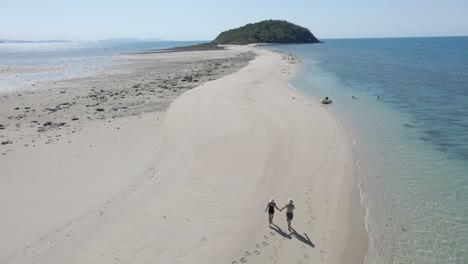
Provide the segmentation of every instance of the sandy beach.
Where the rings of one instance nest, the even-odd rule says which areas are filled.
[[[92,77],[36,84],[34,90],[0,95],[0,211],[5,217],[0,218],[0,263],[349,263],[363,263],[367,247],[367,241],[354,171],[354,162],[349,136],[342,123],[324,107],[289,88],[288,81],[299,69],[298,60],[288,61],[286,55],[246,46],[230,46],[225,50],[123,55],[128,62],[124,68],[112,68],[105,74]],[[291,197],[296,206],[291,233],[287,228],[284,212],[275,212],[274,226],[268,226],[268,215],[264,211],[270,197],[274,197],[281,209]]]

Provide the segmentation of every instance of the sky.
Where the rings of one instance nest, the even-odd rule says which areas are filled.
[[[60,39],[84,41],[126,37],[137,38],[161,38],[167,40],[212,40],[222,31],[267,19],[282,19],[309,28],[314,35],[320,39],[337,38],[414,37],[421,36],[468,36],[468,0],[330,0],[326,1],[306,0],[235,0],[231,1],[217,0],[200,0],[196,1],[180,0],[81,0],[77,1],[61,0],[0,0],[0,39],[16,39],[33,40]]]

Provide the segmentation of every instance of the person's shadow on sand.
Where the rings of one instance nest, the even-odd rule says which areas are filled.
[[[272,229],[282,236],[288,238],[288,239],[292,239],[291,235],[286,233],[287,232],[285,232],[278,226],[274,224],[271,224],[273,225],[269,227]]]
[[[303,237],[301,234],[297,233],[295,229],[291,228],[291,234],[296,238],[302,242],[314,248],[315,246],[310,239],[306,233],[305,232]]]

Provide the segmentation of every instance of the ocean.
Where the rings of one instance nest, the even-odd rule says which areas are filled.
[[[101,42],[78,42],[56,43],[0,43],[0,92],[5,92],[12,91],[33,89],[36,82],[48,80],[59,80],[97,75],[103,72],[105,68],[121,64],[126,62],[120,57],[111,55],[150,51],[165,49],[181,46],[187,46],[206,42],[208,41],[149,41],[121,42],[103,41]]]
[[[366,258],[368,264],[387,263],[432,263],[468,263],[468,37],[437,37],[429,38],[345,39],[330,39],[321,44],[264,46],[264,48],[293,54],[302,60],[301,70],[290,84],[316,101],[328,95],[334,103],[326,107],[342,120],[349,131],[353,143],[362,204],[366,211],[365,222],[369,237],[369,251]]]

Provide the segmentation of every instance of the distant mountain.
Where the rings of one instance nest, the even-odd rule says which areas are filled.
[[[37,41],[19,40],[12,40],[2,39],[1,38],[0,43],[67,43],[72,41],[64,40],[41,40]]]
[[[218,35],[211,43],[216,44],[238,44],[240,45],[256,43],[318,43],[320,42],[308,29],[283,20],[267,20],[256,23],[250,24],[238,28],[225,31]]]
[[[150,38],[146,39],[132,38],[113,38],[109,39],[99,40],[99,42],[140,42],[144,41],[153,42],[160,41],[164,41],[163,39],[159,38]]]
[[[158,38],[147,38],[149,39],[144,39],[144,41],[150,41],[154,42],[159,41],[166,41],[164,39]]]

